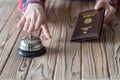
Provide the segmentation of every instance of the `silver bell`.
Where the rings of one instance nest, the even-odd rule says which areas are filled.
[[[29,34],[29,35],[21,40],[20,45],[18,50],[18,54],[24,57],[36,57],[42,55],[46,52],[46,49],[43,45],[41,41],[41,39],[36,37],[31,34]]]

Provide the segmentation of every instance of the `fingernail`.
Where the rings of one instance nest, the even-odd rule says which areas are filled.
[[[52,38],[50,34],[48,37],[50,40]]]
[[[30,29],[26,31],[28,32],[29,33],[30,33]]]
[[[98,7],[96,6],[93,8],[96,10],[98,10]]]
[[[16,27],[19,28],[18,24]]]

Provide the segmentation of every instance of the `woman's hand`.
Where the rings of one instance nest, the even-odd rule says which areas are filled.
[[[116,13],[116,9],[112,6],[111,5],[108,1],[102,0],[101,0],[97,2],[94,8],[96,10],[101,9],[99,8],[104,8],[105,10],[105,20],[104,18],[105,23],[109,23],[111,20],[115,18],[116,14],[114,13]]]
[[[42,28],[43,31],[45,36],[48,38],[51,38],[48,28],[47,21],[46,20],[46,16],[43,6],[37,3],[29,3],[25,12],[18,24],[17,27],[19,28],[23,28],[23,30],[29,33],[33,32],[35,30],[39,30],[37,29]]]

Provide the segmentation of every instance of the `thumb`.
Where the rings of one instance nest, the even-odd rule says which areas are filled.
[[[104,7],[105,3],[105,2],[101,0],[97,2],[94,8],[95,10],[99,10],[99,9]]]
[[[48,28],[48,24],[46,22],[42,24],[41,27],[43,31],[45,36],[50,39],[51,39],[51,36]]]

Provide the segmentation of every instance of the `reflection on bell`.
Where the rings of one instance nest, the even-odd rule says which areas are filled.
[[[33,58],[33,57],[37,57],[42,55],[46,52],[46,48],[43,46],[41,41],[40,38],[38,38],[32,35],[33,34],[28,34],[30,35],[26,37],[21,40],[20,45],[18,50],[18,54],[24,57]]]

